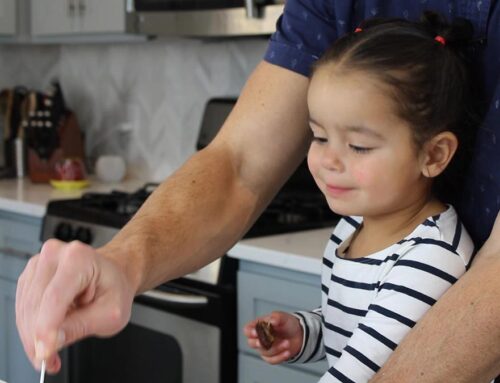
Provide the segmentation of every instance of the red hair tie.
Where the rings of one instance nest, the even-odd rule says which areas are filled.
[[[442,44],[442,45],[446,45],[446,41],[445,38],[439,35],[438,35],[434,38],[435,40],[436,41]]]
[[[358,27],[354,30],[355,33],[363,31],[362,30],[362,28]]]

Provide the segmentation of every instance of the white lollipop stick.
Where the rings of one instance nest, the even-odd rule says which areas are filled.
[[[42,362],[41,368],[40,383],[44,383],[45,374],[46,364],[45,360],[44,359]]]

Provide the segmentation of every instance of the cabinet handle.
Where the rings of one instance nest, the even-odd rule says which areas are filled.
[[[32,254],[29,254],[19,250],[7,247],[0,247],[0,254],[2,254],[12,256],[23,259],[27,259],[31,258]]]
[[[78,6],[80,15],[84,15],[87,9],[86,2],[86,0],[78,0]]]
[[[69,17],[74,17],[75,15],[76,7],[75,0],[67,0],[67,12]]]
[[[246,14],[247,18],[257,18],[258,16],[258,12],[256,4],[254,0],[245,0],[245,4]]]
[[[154,290],[150,290],[140,294],[146,297],[160,301],[166,303],[174,303],[188,305],[204,305],[208,304],[208,297],[204,296],[192,294],[180,294],[169,292]]]

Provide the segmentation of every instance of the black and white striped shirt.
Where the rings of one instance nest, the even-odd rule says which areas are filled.
[[[322,272],[322,307],[311,312],[296,312],[304,329],[304,341],[302,349],[293,362],[307,362],[327,358],[329,369],[321,379],[320,383],[347,382],[366,382],[377,372],[407,333],[444,292],[466,271],[474,251],[473,243],[458,218],[454,208],[450,206],[444,213],[427,219],[403,240],[383,250],[362,258],[348,259],[339,256],[349,245],[351,238],[363,219],[356,217],[345,217],[337,225],[325,250]]]

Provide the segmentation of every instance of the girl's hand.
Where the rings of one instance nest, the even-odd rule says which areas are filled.
[[[248,340],[248,345],[259,352],[263,360],[271,364],[278,364],[288,360],[298,354],[301,350],[303,339],[303,331],[299,321],[296,317],[288,313],[275,311],[268,315],[257,318],[244,326],[244,333]],[[271,347],[266,350],[259,341],[256,329],[256,325],[260,320],[271,324],[273,328],[273,332],[275,339]]]

